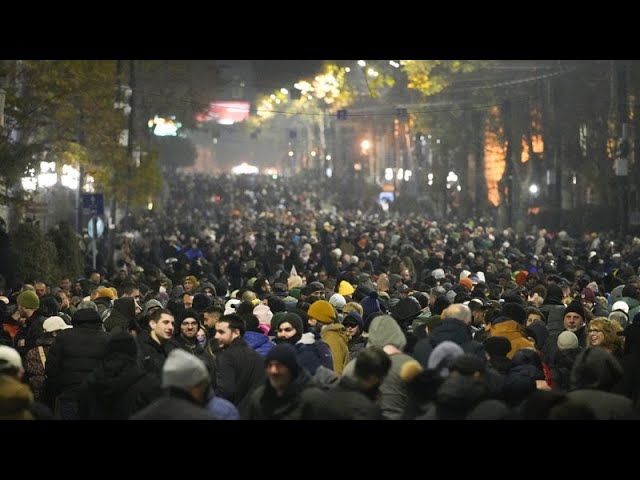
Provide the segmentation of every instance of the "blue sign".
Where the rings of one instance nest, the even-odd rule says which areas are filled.
[[[104,215],[104,197],[103,193],[82,193],[82,202],[83,212],[88,215]]]

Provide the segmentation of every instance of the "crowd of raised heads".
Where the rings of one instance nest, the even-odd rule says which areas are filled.
[[[573,233],[536,228],[519,235],[512,228],[498,229],[485,219],[435,221],[419,214],[405,215],[383,211],[369,197],[355,198],[319,179],[175,175],[168,184],[163,211],[126,216],[120,226],[113,262],[99,261],[99,267],[81,278],[61,278],[52,283],[28,277],[0,292],[0,419],[179,419],[224,420],[295,419],[307,420],[520,419],[637,419],[640,413],[640,238],[619,238],[603,232]]]

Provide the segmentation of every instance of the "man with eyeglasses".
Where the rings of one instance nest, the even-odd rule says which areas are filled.
[[[194,310],[190,309],[186,309],[178,315],[177,324],[180,333],[172,339],[175,345],[192,354],[203,361],[209,372],[212,380],[215,380],[215,359],[205,348],[198,343],[197,338],[198,331],[201,327],[202,321],[202,316]]]

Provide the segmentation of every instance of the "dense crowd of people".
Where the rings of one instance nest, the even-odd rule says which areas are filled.
[[[578,236],[535,227],[521,235],[510,228],[498,229],[485,219],[436,221],[418,214],[406,215],[383,211],[373,200],[344,184],[328,188],[324,179],[247,176],[208,177],[179,174],[170,179],[163,214],[152,211],[126,217],[118,230],[118,246],[112,261],[80,278],[62,278],[50,285],[38,278],[25,278],[20,286],[0,293],[0,419],[370,419],[636,419],[640,411],[640,238],[619,239],[608,233],[588,232]]]

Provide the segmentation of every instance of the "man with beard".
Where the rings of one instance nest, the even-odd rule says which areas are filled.
[[[337,416],[332,411],[330,398],[327,393],[315,385],[306,369],[302,368],[298,362],[295,349],[292,345],[285,343],[278,345],[270,350],[265,358],[264,367],[267,380],[252,393],[249,404],[248,419],[253,420],[320,420],[333,419]]]

